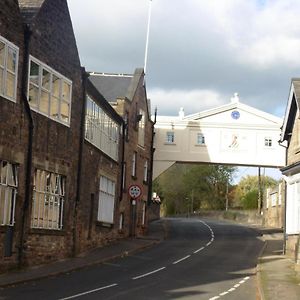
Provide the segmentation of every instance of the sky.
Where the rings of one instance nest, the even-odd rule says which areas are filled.
[[[148,0],[68,0],[72,20],[82,65],[89,71],[132,74],[136,67],[144,67],[145,50],[149,8],[151,3],[151,16],[146,76],[147,95],[151,100],[152,109],[157,106],[159,115],[177,115],[180,107],[184,107],[185,113],[190,114],[219,106],[228,103],[235,92],[239,93],[241,102],[279,117],[284,116],[292,77],[300,77],[300,0],[294,0]]]

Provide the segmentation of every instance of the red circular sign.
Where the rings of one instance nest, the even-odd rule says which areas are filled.
[[[138,185],[131,185],[128,189],[129,196],[133,199],[138,199],[142,194],[142,190],[140,186]]]

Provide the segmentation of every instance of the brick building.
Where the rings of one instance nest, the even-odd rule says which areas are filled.
[[[23,98],[22,81],[23,71],[24,41],[23,27],[21,19],[17,0],[5,0],[1,3],[0,18],[0,198],[0,262],[0,270],[4,270],[12,265],[16,264],[18,260],[18,254],[17,249],[21,237],[20,233],[23,227],[22,221],[23,217],[23,201],[25,194],[25,179],[27,159],[28,139],[28,134],[27,129],[29,125],[26,109],[26,103]],[[15,215],[20,216],[15,219]]]
[[[95,86],[112,105],[118,114],[123,117],[125,123],[124,138],[123,168],[122,189],[122,199],[120,203],[120,229],[123,234],[132,236],[144,234],[147,230],[147,225],[148,221],[147,214],[148,204],[152,204],[151,197],[152,171],[151,173],[152,159],[151,153],[152,151],[153,123],[150,117],[150,104],[147,98],[143,69],[136,69],[134,74],[114,74],[90,73],[90,79]],[[141,188],[142,194],[138,199],[132,199],[128,193],[128,189],[132,186],[137,186]]]
[[[287,145],[287,158],[286,167],[281,169],[286,184],[285,217],[284,227],[286,238],[286,253],[290,256],[295,257],[300,265],[300,193],[300,135],[300,105],[299,101],[300,93],[300,78],[294,78],[291,82],[291,87],[282,129],[281,142],[285,142]]]

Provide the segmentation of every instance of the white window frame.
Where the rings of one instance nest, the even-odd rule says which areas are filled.
[[[67,126],[70,126],[71,117],[72,101],[72,81],[66,77],[56,71],[41,61],[30,55],[28,70],[28,85],[27,89],[28,101],[32,110],[37,112],[49,118]],[[34,63],[38,65],[38,76],[36,82],[33,80],[31,80],[31,63]],[[37,91],[37,105],[33,105],[30,99],[30,86],[33,86]],[[42,93],[47,94],[48,96],[48,105],[47,112],[41,110]],[[43,77],[42,75],[45,70],[50,75],[49,80],[49,87],[43,86]],[[52,116],[51,109],[53,104],[53,100],[57,100],[57,112],[56,116]],[[53,83],[53,79],[54,75],[59,81],[58,94],[55,93]],[[62,116],[62,109],[61,109],[64,104],[68,109],[68,120]],[[65,98],[64,99],[63,86],[65,83],[69,88],[69,97]]]
[[[170,131],[166,132],[166,143],[169,144],[174,144],[175,142],[175,135],[174,131]]]
[[[65,195],[66,177],[59,174],[39,169],[35,170],[34,178],[33,199],[32,203],[31,228],[43,229],[52,230],[63,230],[63,213],[64,209]]]
[[[11,101],[16,102],[17,90],[18,73],[19,53],[19,47],[18,47],[6,39],[4,37],[0,36],[0,42],[4,44],[4,60],[2,65],[0,59],[0,73],[2,72],[3,76],[2,77],[2,84],[0,81],[0,96],[1,96]],[[14,85],[13,96],[11,96],[7,95],[7,78],[9,75],[14,77]],[[13,55],[15,59],[15,70],[10,70],[8,67],[8,59],[9,51],[12,50]],[[1,77],[0,75],[0,79],[1,81]]]
[[[264,140],[264,147],[268,148],[272,148],[273,146],[273,139],[270,137],[265,137]]]
[[[145,160],[144,167],[144,175],[143,179],[145,183],[148,182],[148,160]]]
[[[116,189],[116,185],[115,181],[105,176],[100,176],[99,189],[99,197],[98,208],[97,221],[104,223],[113,224],[114,222],[114,213],[115,201]]]
[[[137,163],[137,153],[138,152],[134,151],[132,157],[132,171],[131,175],[134,177],[136,177],[137,169],[136,171]]]
[[[18,169],[17,165],[4,160],[0,160],[0,226],[14,226],[15,220],[15,209],[17,192],[18,184]]]
[[[123,167],[122,165],[123,170],[122,173],[123,171],[122,186],[122,190],[125,191],[126,183],[126,162],[123,162]]]
[[[138,128],[138,144],[142,147],[146,146],[145,145],[145,112],[141,109],[139,110],[139,114],[141,117],[140,121],[139,119]]]
[[[106,154],[111,158],[116,161],[118,161],[119,151],[120,125],[111,118],[91,97],[87,95],[86,105],[85,128],[85,139],[91,143]]]
[[[197,133],[197,145],[205,145],[205,135],[202,133]]]

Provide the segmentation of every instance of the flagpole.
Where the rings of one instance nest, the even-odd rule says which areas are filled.
[[[149,0],[149,4],[148,21],[147,30],[146,43],[145,52],[144,69],[144,73],[146,74],[147,63],[148,53],[149,40],[150,26],[151,16],[152,4],[152,0]]]

